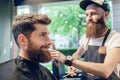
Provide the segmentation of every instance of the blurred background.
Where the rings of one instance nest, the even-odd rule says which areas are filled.
[[[79,45],[79,40],[83,35],[85,31],[86,27],[85,15],[83,10],[79,7],[79,4],[80,0],[1,0],[0,3],[0,63],[1,63],[14,58],[16,57],[19,51],[15,43],[11,32],[12,26],[11,27],[12,21],[15,15],[25,14],[30,13],[42,13],[46,14],[52,19],[52,23],[49,25],[50,35],[51,40],[55,43],[57,50],[61,51],[62,52],[66,55],[71,55],[75,52]],[[108,2],[110,6],[110,14],[108,19],[107,22],[108,27],[117,31],[120,32],[120,26],[119,28],[120,22],[120,7],[117,6],[120,6],[120,0],[108,0]],[[53,71],[51,62],[50,62],[46,64],[42,64],[45,65],[51,72]],[[63,70],[63,72],[66,72],[66,67],[62,66],[59,69]]]

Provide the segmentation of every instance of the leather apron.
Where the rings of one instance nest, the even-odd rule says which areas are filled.
[[[106,47],[104,45],[107,38],[110,32],[110,30],[108,30],[107,33],[106,33],[101,46],[96,46],[88,45],[89,41],[89,39],[87,45],[86,46],[86,50],[84,54],[84,61],[89,62],[102,63],[103,63],[106,55]],[[108,79],[103,78],[99,76],[93,75],[91,75],[85,72],[82,72],[82,79],[80,80],[120,80],[114,72],[112,73]]]

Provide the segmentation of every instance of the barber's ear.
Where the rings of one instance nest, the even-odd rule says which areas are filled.
[[[18,42],[21,47],[25,47],[27,44],[27,39],[23,34],[19,34],[17,40]]]
[[[104,16],[106,20],[107,18],[108,20],[109,13],[110,12],[106,11]]]

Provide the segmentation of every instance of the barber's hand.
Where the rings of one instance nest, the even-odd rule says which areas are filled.
[[[78,71],[78,69],[72,66],[69,66],[68,69],[68,73],[72,76],[76,76]]]
[[[53,59],[54,59],[62,63],[64,63],[66,59],[66,56],[62,53],[58,51],[54,50],[50,50],[50,51],[52,58]]]

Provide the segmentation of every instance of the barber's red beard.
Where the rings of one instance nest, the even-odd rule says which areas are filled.
[[[50,53],[48,49],[48,47],[50,46],[46,45],[39,47],[35,46],[32,42],[33,41],[29,41],[28,47],[27,50],[28,56],[31,61],[36,62],[41,62],[42,63],[50,61],[52,58]]]
[[[87,39],[88,38],[92,37],[93,38],[97,38],[102,37],[104,32],[105,32],[106,28],[107,28],[102,18],[101,18],[97,21],[99,22],[93,23],[93,24],[89,26],[90,25],[87,25],[86,34]]]

